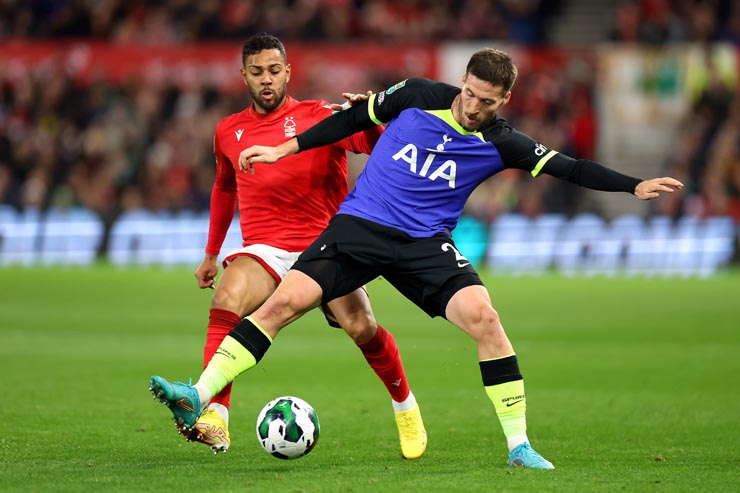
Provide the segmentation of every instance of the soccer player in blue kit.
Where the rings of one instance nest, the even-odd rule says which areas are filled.
[[[507,168],[523,169],[535,177],[545,173],[591,189],[614,192],[628,192],[645,201],[682,188],[682,183],[669,177],[646,180],[626,176],[593,161],[574,159],[548,148],[515,129],[495,113],[509,101],[518,70],[507,53],[489,47],[472,54],[460,87],[421,78],[410,78],[320,122],[278,147],[253,146],[241,152],[239,162],[244,171],[259,172],[254,163],[273,163],[282,157],[331,143],[380,123],[388,123],[357,182],[324,232],[302,254],[272,296],[258,309],[230,332],[194,386],[170,382],[155,376],[149,380],[154,394],[168,404],[177,421],[187,427],[195,422],[202,404],[240,374],[258,364],[281,329],[311,309],[350,292],[381,276],[431,317],[442,316],[471,336],[477,345],[481,378],[508,441],[508,466],[551,470],[555,467],[532,448],[526,434],[526,397],[517,357],[482,281],[466,257],[458,251],[449,233],[454,229],[468,197],[481,182]]]

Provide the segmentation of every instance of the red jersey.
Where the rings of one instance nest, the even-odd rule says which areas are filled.
[[[326,227],[348,191],[346,151],[369,154],[382,131],[382,127],[355,134],[337,143],[288,156],[273,164],[256,164],[254,175],[240,170],[237,160],[241,151],[253,145],[276,146],[294,137],[333,113],[326,101],[298,101],[286,95],[286,102],[277,110],[264,115],[256,112],[252,105],[245,110],[222,119],[217,126],[214,141],[214,151],[217,169],[210,204],[210,222],[206,254],[218,255],[232,220],[238,199],[243,246],[259,243],[292,252],[303,251]]]

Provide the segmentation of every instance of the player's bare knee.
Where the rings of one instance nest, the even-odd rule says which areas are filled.
[[[377,330],[377,324],[373,318],[363,317],[353,317],[344,324],[340,323],[345,331],[353,340],[357,344],[361,344],[367,342],[374,337]]]
[[[500,326],[500,320],[498,312],[490,305],[482,303],[470,309],[470,319],[472,324],[478,325],[484,327]]]
[[[470,310],[467,322],[468,324],[467,331],[477,342],[490,341],[499,338],[503,330],[498,313],[494,308],[489,305],[484,305]]]
[[[234,312],[237,312],[239,304],[237,300],[228,289],[223,289],[219,286],[215,291],[211,299],[211,308],[226,310]]]

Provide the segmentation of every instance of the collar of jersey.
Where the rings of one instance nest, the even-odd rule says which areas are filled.
[[[483,136],[479,131],[468,131],[463,128],[455,119],[450,108],[443,110],[426,110],[424,111],[442,120],[450,126],[459,133],[463,135],[473,135],[477,137],[482,141],[486,141]]]
[[[269,121],[275,119],[279,119],[283,117],[285,113],[291,110],[296,100],[293,99],[290,95],[286,95],[285,102],[279,109],[270,112],[265,114],[256,111],[254,103],[251,103],[248,108],[248,110],[252,117],[258,120],[265,120]]]

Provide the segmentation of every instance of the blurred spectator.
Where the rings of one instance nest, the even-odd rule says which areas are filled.
[[[653,44],[660,44],[685,41],[694,42],[730,41],[736,44],[740,43],[740,6],[736,0],[626,0],[618,6],[610,39],[614,41]]]
[[[636,1],[628,0],[620,5],[617,9],[615,16],[615,24],[610,38],[614,41],[628,43],[636,43],[641,41],[641,20],[639,3]]]
[[[682,214],[703,217],[714,215],[730,215],[740,222],[740,104],[738,72],[738,64],[734,51],[717,48],[702,50],[690,66],[689,88],[693,103],[680,127],[672,155],[668,157],[666,165],[668,173],[684,181],[687,186],[685,193],[658,204],[659,212],[676,217]]]
[[[728,116],[721,124],[710,150],[706,173],[701,184],[701,193],[705,203],[705,215],[730,215],[738,222],[740,222],[740,98],[735,95]]]
[[[726,20],[720,28],[718,35],[718,41],[729,42],[737,46],[740,46],[740,2],[736,1],[731,3]]]
[[[503,40],[508,39],[509,35],[508,27],[501,12],[496,3],[483,0],[465,0],[462,4],[459,11],[459,15],[454,18],[452,22],[452,31],[449,36],[454,39],[475,39],[484,36],[489,39],[496,40]]]
[[[718,107],[707,104],[704,98],[698,103],[705,125],[704,132],[698,134],[690,153],[687,165],[690,187],[685,206],[678,212],[701,217],[716,215],[729,215],[740,223],[740,99],[735,92],[729,99],[729,111],[717,111]]]

